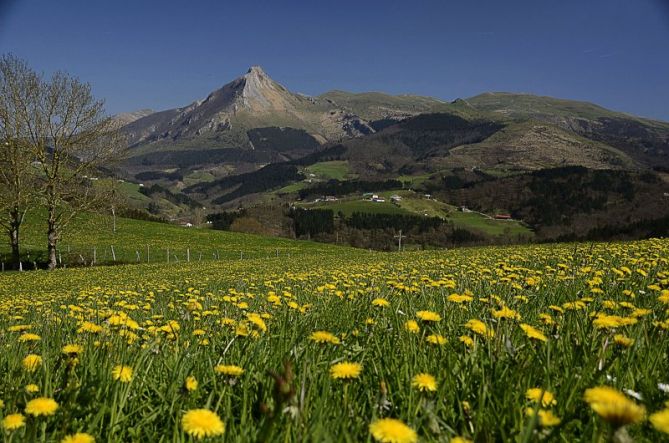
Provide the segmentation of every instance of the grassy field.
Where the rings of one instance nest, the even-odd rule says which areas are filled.
[[[314,254],[310,243],[294,243],[303,253],[277,258],[84,268],[0,275],[0,331],[4,352],[0,356],[0,413],[4,441],[60,441],[65,436],[85,432],[100,441],[192,441],[198,436],[210,436],[204,441],[437,442],[550,441],[666,441],[667,426],[669,321],[669,240],[655,240],[616,244],[574,244],[480,248],[414,253],[377,253],[332,247]],[[250,244],[250,237],[231,234],[227,241]]]
[[[317,163],[305,168],[305,172],[316,175],[316,178],[325,180],[334,179],[342,181],[350,178],[350,171],[348,161],[343,160],[341,161],[330,161]]]
[[[412,214],[412,213],[387,201],[383,202],[374,202],[360,198],[359,199],[345,200],[330,202],[320,202],[316,204],[308,204],[302,205],[308,209],[331,209],[336,213],[341,212],[346,216],[350,216],[353,212],[371,213],[376,214],[380,213],[389,214]]]
[[[297,243],[287,239],[273,238],[193,227],[189,228],[171,224],[150,222],[120,218],[116,219],[116,232],[113,231],[113,219],[109,216],[82,214],[71,223],[63,234],[58,247],[64,264],[74,265],[91,264],[95,255],[97,264],[114,263],[112,252],[113,246],[116,263],[161,263],[169,261],[173,262],[251,258],[260,258],[269,256],[311,253],[323,254],[330,250],[327,246],[311,242]],[[33,261],[45,260],[46,240],[45,229],[37,213],[29,213],[22,229],[22,246],[27,268],[31,268]],[[9,253],[8,245],[4,241],[0,245],[0,257]]]

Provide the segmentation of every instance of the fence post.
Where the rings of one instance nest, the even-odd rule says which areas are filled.
[[[147,263],[150,263],[150,247],[147,243]]]
[[[96,247],[93,247],[93,259],[91,263],[91,267],[92,266],[96,263],[97,258]]]
[[[114,261],[115,263],[116,259],[115,253],[113,245],[111,245],[111,250],[113,263]]]
[[[187,262],[190,262],[190,250],[191,249],[187,248]]]
[[[166,251],[167,257],[167,262],[169,265],[170,261],[170,256],[169,249],[168,247]]]
[[[136,255],[138,264],[140,261],[140,254],[138,250],[136,250]]]

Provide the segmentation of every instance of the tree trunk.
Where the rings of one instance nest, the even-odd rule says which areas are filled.
[[[48,269],[51,270],[55,269],[57,265],[57,246],[58,236],[55,218],[50,214],[48,218],[48,227],[47,231],[48,247]]]
[[[10,213],[11,220],[10,221],[10,225],[8,233],[10,238],[11,256],[12,265],[14,269],[19,269],[20,255],[20,243],[19,230],[21,222],[21,213],[17,210],[11,210]]]

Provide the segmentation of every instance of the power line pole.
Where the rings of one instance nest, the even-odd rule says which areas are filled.
[[[400,228],[399,233],[399,234],[393,237],[398,239],[398,251],[401,251],[402,249],[402,238],[403,238],[407,237],[402,235],[402,231]]]

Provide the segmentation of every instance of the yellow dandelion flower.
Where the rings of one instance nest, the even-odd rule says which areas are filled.
[[[418,317],[421,321],[428,322],[437,322],[441,321],[441,317],[438,313],[432,312],[434,311],[421,310],[416,313],[417,319]]]
[[[637,404],[622,393],[613,388],[605,386],[586,389],[584,396],[584,400],[590,405],[591,409],[604,419],[615,426],[620,426],[643,421],[645,414],[645,408]]]
[[[459,436],[457,436],[450,439],[450,443],[472,443],[472,440]]]
[[[428,343],[440,346],[444,345],[447,341],[446,338],[439,334],[430,334],[425,338]]]
[[[385,307],[390,306],[390,302],[387,300],[383,298],[377,298],[372,301],[372,305],[378,307]]]
[[[412,382],[412,386],[423,392],[428,391],[433,392],[437,390],[437,382],[435,378],[431,375],[427,373],[420,373],[413,377]]]
[[[26,393],[33,394],[39,392],[39,386],[35,384],[29,384],[27,385],[26,385],[24,389],[25,389]]]
[[[22,360],[22,364],[25,369],[29,372],[35,372],[39,367],[42,363],[42,357],[38,355],[34,354],[29,354]]]
[[[544,342],[546,342],[548,339],[542,332],[530,325],[525,323],[521,323],[520,327],[525,333],[528,338],[533,339]]]
[[[420,328],[418,324],[415,320],[409,320],[405,322],[404,326],[405,330],[411,333],[417,334],[420,330]]]
[[[504,306],[498,310],[492,310],[493,317],[500,319],[511,319],[520,320],[521,318],[520,314],[516,311],[507,307],[508,306]]]
[[[225,431],[225,425],[216,413],[206,409],[195,409],[187,411],[184,415],[181,422],[183,430],[189,435],[197,439],[222,435]]]
[[[7,431],[13,431],[20,428],[25,426],[25,416],[19,413],[13,413],[15,414],[10,414],[4,417],[2,424],[3,428]]]
[[[315,331],[310,335],[310,339],[317,343],[328,343],[336,345],[341,343],[338,337],[331,333],[326,331]]]
[[[527,390],[525,395],[527,399],[531,401],[536,403],[540,401],[543,407],[548,407],[556,405],[557,403],[554,396],[550,391],[544,390],[540,388],[532,388]],[[543,390],[543,395],[541,394]]]
[[[130,366],[118,365],[113,368],[112,373],[113,379],[119,381],[123,383],[128,383],[132,380],[133,374],[133,370]]]
[[[85,433],[77,433],[75,434],[69,435],[65,437],[61,440],[61,443],[94,443],[95,439],[92,435]]]
[[[555,415],[549,410],[538,410],[537,414],[539,419],[540,426],[545,427],[551,427],[559,425],[561,423],[561,419]],[[533,417],[535,412],[534,408],[526,408],[525,412],[528,417]]]
[[[634,341],[634,339],[629,338],[622,334],[615,334],[614,337],[614,341],[617,345],[625,347],[629,347],[633,345]]]
[[[197,379],[193,376],[188,376],[185,380],[184,386],[187,391],[190,392],[196,391],[198,387],[198,383]]]
[[[469,348],[473,348],[475,344],[473,339],[470,337],[466,335],[462,335],[457,339],[461,342],[466,346]]]
[[[222,364],[214,367],[215,372],[219,374],[225,375],[231,377],[239,377],[244,373],[244,369],[242,367],[235,365],[222,365]]]
[[[669,434],[669,408],[656,412],[650,415],[649,420],[655,429],[659,431],[664,433]]]
[[[32,333],[23,333],[18,337],[19,342],[23,342],[38,341],[42,339],[39,335]]]
[[[370,424],[369,429],[375,440],[382,443],[416,443],[418,439],[417,433],[411,428],[401,421],[396,419],[387,418],[376,420]]]
[[[83,348],[81,345],[75,344],[68,344],[63,347],[61,351],[63,354],[70,355],[75,355],[80,354],[83,352]]]
[[[330,368],[330,376],[334,379],[354,379],[359,378],[361,372],[363,368],[361,364],[352,362],[342,362],[334,364]]]
[[[96,334],[101,332],[103,329],[103,327],[94,323],[86,321],[81,324],[81,325],[77,331],[77,333],[84,333],[84,332]]]
[[[473,332],[484,337],[490,338],[494,336],[494,331],[488,329],[486,325],[482,321],[475,319],[470,319],[464,326],[469,329]]]
[[[39,397],[28,402],[25,408],[25,413],[35,416],[49,416],[54,414],[58,408],[58,403],[54,399],[46,397]]]

